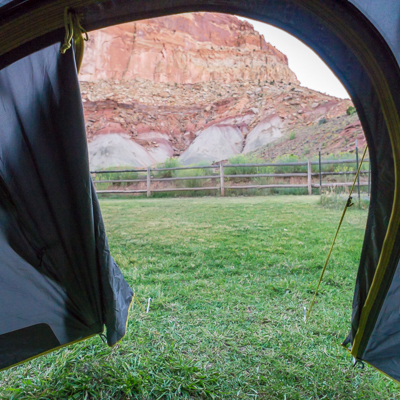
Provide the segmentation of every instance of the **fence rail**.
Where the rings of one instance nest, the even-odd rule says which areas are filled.
[[[292,166],[307,166],[309,162],[305,161],[303,162],[277,163],[248,164],[226,164],[225,167],[269,167]],[[183,167],[161,168],[150,168],[151,172],[178,170],[210,169],[214,169],[218,168],[218,165],[207,165],[205,166],[193,166]],[[345,159],[341,160],[324,160],[320,162],[318,161],[310,161],[311,165],[340,164],[352,164],[357,162],[357,159]],[[116,173],[135,172],[146,172],[147,170],[145,167],[140,169],[113,170],[106,170],[92,171],[89,173],[94,174]],[[369,159],[365,159],[363,163],[369,163]]]
[[[97,193],[130,193],[134,194],[147,193],[148,198],[152,193],[163,192],[184,191],[215,190],[220,191],[221,196],[225,196],[225,190],[248,189],[304,188],[308,189],[308,194],[312,195],[312,188],[316,189],[342,187],[347,187],[352,186],[352,182],[329,182],[322,182],[322,177],[355,175],[357,171],[352,171],[322,172],[322,165],[333,164],[356,164],[358,170],[359,161],[357,153],[357,159],[335,160],[324,160],[314,161],[283,163],[239,164],[234,164],[184,167],[164,168],[132,169],[118,170],[91,171],[95,178],[96,174],[125,173],[142,173],[144,178],[132,179],[104,179],[94,180],[94,184],[107,183],[111,184],[128,183],[137,184],[145,183],[146,188],[130,189],[117,189],[97,190]],[[303,167],[307,166],[307,172],[279,173],[233,174],[225,174],[225,169],[239,168],[270,167]],[[225,179],[233,180],[238,178],[246,179],[251,178],[298,178],[307,180],[305,184],[289,183],[226,185]],[[219,186],[195,187],[174,187],[156,188],[152,187],[152,182],[167,182],[191,180],[204,180],[206,179],[219,180]],[[168,171],[191,170],[197,169],[208,169],[213,170],[211,174],[200,176],[167,177],[161,178],[153,175],[155,173]],[[360,177],[355,188],[368,187],[368,193],[370,192],[371,176],[370,167],[369,169],[360,171],[360,176],[368,175],[368,181],[360,181]],[[319,172],[312,172],[312,166],[319,165]],[[312,181],[313,178],[318,177],[319,184]],[[365,159],[364,163],[369,163],[369,159]]]

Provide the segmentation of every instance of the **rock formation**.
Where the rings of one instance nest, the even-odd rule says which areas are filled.
[[[204,162],[211,164],[217,161],[228,159],[233,156],[241,153],[243,146],[243,136],[238,127],[230,124],[213,124],[213,125],[203,130],[201,133],[181,156],[180,159],[183,164],[189,165]]]
[[[91,169],[115,166],[145,166],[159,163],[172,156],[179,156],[184,164],[225,160],[235,154],[252,152],[282,137],[288,132],[316,124],[322,119],[332,119],[344,114],[352,102],[331,97],[300,86],[295,74],[289,69],[287,57],[265,41],[264,37],[254,30],[252,25],[233,16],[213,13],[191,13],[140,21],[107,28],[91,33],[80,75],[87,129]]]
[[[103,29],[91,34],[85,53],[85,62],[81,70],[81,80],[86,81],[96,81],[100,79],[108,79],[129,80],[137,78],[149,80],[154,82],[193,83],[222,80],[227,83],[241,78],[245,80],[282,80],[289,82],[298,83],[296,76],[289,68],[287,57],[265,41],[264,37],[254,30],[252,25],[230,15],[211,13],[189,13],[134,22]]]

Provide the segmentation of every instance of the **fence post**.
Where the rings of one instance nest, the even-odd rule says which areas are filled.
[[[309,158],[307,161],[307,167],[308,189],[308,194],[311,195],[312,195],[312,183],[311,166],[311,162]]]
[[[220,186],[221,196],[224,197],[225,195],[224,177],[224,168],[222,163],[220,163]]]
[[[320,194],[322,194],[322,173],[321,156],[321,143],[319,143],[319,181],[320,185],[319,190]]]
[[[150,167],[147,167],[147,197],[150,197],[151,193],[151,173],[150,175],[151,170]]]

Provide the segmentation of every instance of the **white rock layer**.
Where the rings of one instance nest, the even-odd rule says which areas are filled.
[[[238,128],[230,125],[214,125],[201,132],[184,153],[180,157],[181,164],[188,165],[194,164],[202,162],[210,163],[228,159],[233,156],[241,153],[243,145],[243,136]]]
[[[119,166],[146,167],[155,164],[156,162],[155,158],[141,145],[120,134],[107,134],[97,136],[93,141],[88,144],[89,156],[89,161],[91,170],[96,170]]]
[[[276,140],[283,136],[282,132],[283,122],[279,116],[275,115],[270,115],[265,118],[247,135],[246,143],[242,153],[248,153]]]

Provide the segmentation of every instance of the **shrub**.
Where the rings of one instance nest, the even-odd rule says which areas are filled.
[[[289,138],[290,140],[294,140],[296,136],[295,132],[293,131],[291,131]]]
[[[307,172],[307,166],[275,166],[277,167],[273,167],[275,173],[282,173],[301,172]],[[287,154],[287,155],[280,156],[275,159],[275,163],[284,163],[299,162],[299,157],[295,155],[291,154]]]
[[[354,153],[344,152],[337,154],[330,154],[323,157],[323,161],[332,160],[355,159],[356,157]],[[323,164],[322,167],[322,171],[325,172],[337,172],[341,171],[340,166],[343,166],[343,164]],[[344,164],[348,169],[348,171],[356,171],[357,167],[356,163],[352,163],[350,164]],[[365,171],[368,170],[368,163],[364,162],[361,169]],[[360,150],[359,161],[361,161],[362,150],[361,152]]]
[[[178,177],[190,177],[205,176],[212,175],[213,168],[206,168],[202,169],[198,168],[199,169],[194,169],[180,170],[176,171]],[[181,187],[188,187],[190,188],[203,186],[204,182],[208,182],[201,179],[188,179],[186,180],[179,181]],[[191,165],[192,167],[203,166],[209,165],[206,163],[200,163]],[[215,185],[207,185],[205,186],[217,186]],[[215,175],[219,176],[219,172]]]
[[[334,168],[334,172],[348,172],[353,171],[353,168],[351,168],[350,169],[349,164],[339,164]]]
[[[327,123],[328,122],[326,118],[324,117],[322,118],[318,121],[318,125],[322,125]]]
[[[265,160],[260,159],[256,157],[248,156],[244,154],[239,154],[229,159],[227,164],[224,169],[224,175],[238,175],[249,174],[268,173],[272,173],[273,169],[270,167],[259,167],[255,166],[251,167],[229,167],[229,164],[258,164],[265,163]]]
[[[179,159],[175,158],[167,158],[164,163],[159,164],[158,163],[157,168],[163,169],[161,168],[172,168],[179,167],[180,163]],[[174,170],[168,170],[166,171],[155,171],[154,176],[158,178],[168,178],[175,177],[178,171]]]
[[[125,180],[132,180],[142,178],[138,172],[121,172],[101,173],[102,172],[92,175],[93,182],[96,183],[96,181]],[[118,183],[106,182],[104,183],[100,183],[96,184],[96,190],[107,190],[110,186],[114,186],[125,187],[130,183],[124,182]],[[119,167],[112,167],[106,168],[101,171],[109,171],[128,170],[137,169],[137,167],[129,166],[121,166]]]
[[[356,113],[356,110],[354,106],[349,106],[346,111],[347,115],[351,116],[352,115]]]

